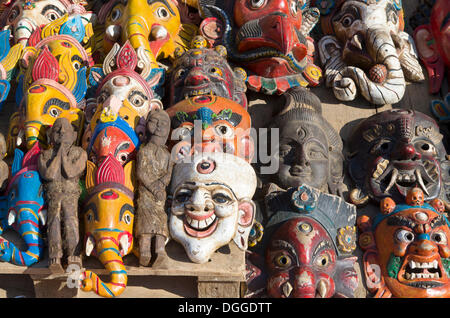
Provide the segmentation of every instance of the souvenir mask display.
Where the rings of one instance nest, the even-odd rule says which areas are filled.
[[[101,71],[103,78],[97,88],[97,99],[93,107],[87,107],[86,113],[94,113],[85,115],[90,120],[83,136],[83,147],[89,151],[90,160],[97,162],[111,153],[120,162],[125,163],[132,159],[135,149],[145,138],[145,124],[148,113],[153,109],[162,108],[161,102],[155,98],[153,89],[158,83],[162,76],[160,72],[154,73],[150,67],[135,51],[128,41],[122,48],[117,43],[106,58]],[[138,64],[144,65],[144,69],[139,73],[135,71]]]
[[[349,174],[355,184],[355,188],[351,191],[350,198],[351,202],[358,205],[366,203],[369,198],[379,201],[385,197],[391,197],[397,202],[402,202],[410,189],[417,186],[423,190],[426,201],[438,198],[447,201],[448,163],[439,128],[434,120],[425,114],[416,111],[395,109],[381,112],[362,121],[355,127],[348,141],[349,146],[348,163]]]
[[[358,277],[354,267],[357,258],[351,255],[356,247],[356,207],[333,195],[326,194],[314,188],[304,185],[281,191],[275,191],[266,195],[267,218],[264,227],[264,237],[261,243],[264,251],[265,269],[267,278],[266,289],[267,296],[278,298],[304,298],[355,297],[354,293],[358,285]]]
[[[43,28],[41,32],[38,28],[33,34],[33,40],[28,42],[31,46],[25,48],[21,60],[22,65],[26,70],[22,81],[23,91],[23,98],[18,99],[18,106],[20,103],[22,117],[21,122],[13,135],[8,136],[10,145],[18,146],[24,140],[29,149],[38,140],[44,147],[47,143],[46,132],[45,128],[51,126],[58,117],[63,117],[68,119],[74,127],[82,128],[84,117],[83,109],[85,96],[87,89],[87,69],[94,64],[91,57],[83,45],[89,46],[92,33],[92,24],[83,25],[81,16],[77,15],[69,17],[66,15]],[[10,133],[15,131],[10,128]],[[82,129],[78,129],[79,135]],[[24,136],[25,140],[20,139]]]
[[[222,46],[217,46],[213,49],[207,47],[207,41],[202,36],[196,36],[191,45],[192,48],[176,59],[171,71],[170,86],[170,105],[173,105],[184,99],[195,96],[202,95],[214,95],[223,97],[235,101],[247,109],[246,87],[245,83],[246,75],[244,70],[240,68],[232,69],[227,61],[226,49]]]
[[[14,39],[14,43],[19,43],[23,45],[23,47],[27,46],[27,42],[33,32],[40,27],[48,24],[67,14],[83,13],[84,16],[87,22],[92,19],[92,12],[87,12],[84,7],[82,1],[73,0],[15,0],[8,3],[0,18],[0,27],[10,29]]]
[[[23,251],[13,243],[2,239],[0,246],[0,260],[6,262],[22,266],[30,266],[43,258],[44,248],[44,242],[42,238],[42,229],[46,222],[46,209],[43,195],[44,193],[42,182],[37,167],[36,159],[40,151],[39,145],[37,144],[25,154],[20,150],[16,148],[11,174],[12,175],[5,192],[5,196],[0,198],[0,212],[1,232],[11,228],[15,230],[22,238],[28,248]]]
[[[134,205],[133,201],[134,195],[134,161],[129,162],[124,168],[114,157],[110,156],[98,166],[89,161],[87,165],[86,180],[87,195],[84,204],[83,215],[85,234],[85,255],[98,257],[110,274],[110,282],[104,282],[93,272],[87,269],[82,275],[82,291],[92,291],[103,297],[115,297],[120,295],[127,286],[127,273],[121,258],[132,251],[133,243]]]
[[[415,82],[424,80],[424,76],[420,65],[418,61],[412,37],[404,31],[404,15],[400,0],[375,0],[371,1],[361,0],[352,1],[342,0],[315,0],[314,5],[319,8],[321,15],[321,25],[324,35],[318,43],[320,58],[325,71],[326,86],[333,88],[334,95],[341,101],[349,101],[354,100],[358,92],[371,103],[377,105],[397,103],[403,98],[406,86],[405,80]]]
[[[5,30],[0,32],[0,96],[0,111],[2,107],[4,102],[8,96],[11,87],[10,82],[12,78],[16,75],[17,68],[17,64],[20,58],[23,48],[19,43],[11,47],[9,39],[10,37],[10,30]]]
[[[279,137],[278,152],[273,159],[278,162],[278,170],[274,182],[284,189],[295,187],[305,184],[323,191],[322,192],[342,195],[343,177],[343,144],[339,135],[322,115],[321,102],[315,95],[303,89],[295,89],[284,93],[287,101],[284,111],[275,118],[271,128],[279,128]]]
[[[204,37],[226,47],[229,60],[242,66],[248,71],[248,87],[253,90],[263,92],[267,94],[281,94],[291,87],[300,86],[318,86],[322,70],[313,64],[314,43],[309,33],[319,19],[318,9],[309,8],[309,1],[285,0],[252,1],[244,0],[223,1],[199,0],[199,9],[204,20],[200,27],[200,31]]]
[[[429,89],[430,93],[435,94],[440,90],[446,71],[450,66],[450,23],[447,16],[450,14],[450,3],[445,0],[438,0],[434,3],[429,20],[429,24],[418,26],[414,32],[414,38],[420,58],[427,70],[429,79]]]
[[[247,239],[253,223],[255,212],[255,204],[251,199],[256,189],[256,175],[251,165],[241,158],[225,153],[203,153],[192,157],[185,158],[182,162],[176,163],[173,169],[170,191],[172,201],[169,218],[169,229],[172,239],[182,244],[190,260],[196,263],[206,263],[216,250],[234,240],[238,247],[244,251],[247,247]]]
[[[157,60],[174,57],[175,48],[188,46],[197,29],[194,25],[182,24],[180,20],[180,15],[175,1],[171,0],[158,0],[154,1],[138,0],[111,0],[102,7],[99,19],[105,23],[105,29],[104,48],[105,52],[109,52],[115,42],[124,43],[129,40],[133,48],[137,49],[143,46],[153,68],[158,67]]]
[[[448,298],[450,294],[449,268],[450,246],[450,235],[449,222],[444,214],[444,206],[443,201],[436,199],[424,204],[424,192],[418,188],[413,188],[408,193],[405,203],[397,204],[390,198],[383,199],[380,204],[380,212],[372,218],[361,216],[358,220],[358,225],[361,232],[359,239],[360,246],[365,251],[363,259],[366,284],[376,297],[421,298],[435,298],[439,297]]]
[[[254,151],[254,146],[252,137],[250,136],[251,118],[248,112],[239,104],[229,99],[212,95],[202,95],[186,99],[167,109],[167,112],[171,118],[172,122],[172,131],[171,135],[172,147],[172,152],[175,156],[174,161],[194,153],[195,151],[212,152],[217,151],[235,155],[244,159],[250,162],[253,157]],[[195,122],[201,123],[198,128],[201,129],[201,136],[195,136]]]

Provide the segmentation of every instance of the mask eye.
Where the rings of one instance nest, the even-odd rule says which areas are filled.
[[[233,130],[231,127],[221,124],[223,125],[219,125],[215,126],[215,131],[217,135],[223,138],[229,138],[233,136],[234,134]]]
[[[223,74],[222,70],[217,67],[212,67],[209,72],[212,74],[222,77],[223,75]]]
[[[353,23],[355,20],[355,19],[352,15],[348,14],[344,16],[343,16],[341,20],[341,24],[345,27],[350,27]]]
[[[97,103],[100,104],[104,102],[107,98],[107,93],[105,92],[101,92],[101,93],[97,98]]]
[[[182,126],[184,127],[180,127],[174,130],[172,134],[172,140],[181,140],[186,139],[191,137],[193,127],[191,126]]]
[[[111,13],[111,21],[114,22],[120,19],[121,15],[122,17],[122,12],[120,8],[114,8]]]
[[[160,7],[156,9],[156,14],[160,19],[164,20],[168,20],[170,18],[170,14],[168,10],[164,7]]]
[[[420,141],[414,144],[415,148],[420,152],[425,155],[429,155],[433,156],[437,154],[435,146],[432,143],[424,141]]]
[[[48,112],[50,116],[55,117],[53,118],[57,118],[61,113],[62,112],[58,109],[54,107],[53,107],[51,108],[50,108]]]
[[[92,212],[88,212],[85,217],[86,217],[86,221],[88,222],[92,222],[94,218],[94,217]]]
[[[184,69],[180,69],[175,73],[174,78],[176,80],[178,80],[182,78],[185,74],[186,73]]]
[[[139,93],[140,92],[134,91],[129,95],[128,99],[133,106],[136,107],[142,107],[148,99],[144,96]]]
[[[315,264],[318,266],[322,267],[326,267],[330,264],[331,260],[329,255],[327,254],[322,254],[316,259]]]
[[[52,10],[49,10],[45,15],[46,18],[50,21],[54,21],[58,19],[60,17],[58,13]]]
[[[76,62],[72,62],[74,63],[72,64],[74,69],[78,71],[81,67],[81,65],[78,61],[74,61]]]
[[[228,202],[231,201],[231,198],[226,195],[222,193],[216,193],[218,194],[214,194],[212,198],[216,203],[223,204]]]
[[[385,154],[390,153],[390,152],[392,149],[392,142],[389,140],[382,140],[375,144],[370,151],[371,154]]]
[[[125,223],[129,225],[130,224],[131,224],[132,219],[130,215],[131,214],[126,213],[128,214],[126,214],[123,216],[123,220]]]
[[[431,240],[439,244],[447,245],[447,238],[444,232],[438,231],[440,232],[432,233],[431,236]]]
[[[415,238],[414,234],[410,231],[402,229],[401,229],[396,232],[395,236],[398,241],[404,243],[411,243],[414,239]]]
[[[274,259],[274,262],[277,267],[286,268],[290,267],[292,263],[291,257],[287,255],[283,254],[278,256]]]
[[[16,19],[18,16],[20,12],[19,6],[18,8],[17,6],[13,8],[7,19],[7,22],[12,24]]]
[[[264,6],[266,2],[266,0],[251,0],[250,3],[251,7],[254,9],[258,9]]]
[[[183,190],[179,192],[178,192],[176,196],[175,195],[175,200],[179,203],[183,203],[187,202],[190,198],[191,196],[191,192],[187,190]]]

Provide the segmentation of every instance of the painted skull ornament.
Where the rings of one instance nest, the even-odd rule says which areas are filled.
[[[418,27],[414,31],[414,38],[420,58],[427,70],[429,78],[430,93],[435,94],[440,90],[446,71],[450,66],[450,23],[448,17],[450,13],[450,3],[445,0],[436,0],[429,17],[429,23]]]
[[[366,284],[375,297],[418,298],[432,298],[439,297],[448,298],[450,294],[449,266],[450,248],[450,233],[449,222],[443,213],[444,209],[443,202],[438,199],[433,200],[429,203],[424,203],[422,189],[415,188],[409,191],[406,199],[406,203],[393,205],[393,210],[389,212],[383,211],[372,218],[361,216],[358,220],[358,225],[360,230],[359,243],[361,247],[365,251],[363,259]]]
[[[395,202],[403,201],[409,190],[417,186],[423,190],[425,202],[437,198],[447,200],[446,184],[448,183],[448,163],[439,128],[433,119],[422,113],[410,110],[387,110],[372,116],[360,122],[354,129],[349,139],[348,167],[350,176],[355,184],[355,188],[351,192],[350,198],[353,204],[362,204],[367,202],[369,198],[379,202],[385,197],[392,197]]]
[[[265,269],[267,277],[266,292],[269,297],[284,298],[308,298],[353,297],[358,284],[358,278],[355,268],[356,258],[352,254],[356,247],[356,208],[339,197],[323,193],[314,188],[305,185],[282,191],[276,191],[268,194],[265,199],[267,210],[264,237],[262,243],[262,247],[265,259]]]
[[[198,36],[193,39],[192,48],[176,59],[171,71],[170,86],[170,105],[173,105],[186,98],[201,95],[214,95],[223,97],[234,101],[240,104],[245,108],[247,107],[247,99],[245,93],[246,89],[245,80],[246,75],[244,69],[238,68],[233,70],[228,63],[226,57],[226,49],[222,46],[217,46],[213,49],[206,46],[206,41],[202,36]]]
[[[229,99],[213,95],[201,95],[186,99],[168,108],[167,112],[171,118],[172,122],[172,129],[171,136],[173,160],[175,161],[186,156],[190,156],[197,151],[210,152],[218,151],[238,156],[249,162],[253,159],[254,147],[253,140],[250,134],[251,124],[251,118],[248,112],[239,104]]]
[[[234,241],[240,249],[245,250],[247,246],[247,239],[253,223],[255,212],[255,204],[251,199],[256,189],[256,175],[251,165],[241,158],[225,153],[204,153],[184,159],[181,163],[176,163],[173,169],[170,193],[172,200],[169,218],[169,229],[172,239],[182,244],[190,260],[196,263],[206,263],[216,250]]]
[[[279,128],[279,136],[278,153],[274,156],[279,168],[274,181],[278,185],[285,189],[305,184],[322,190],[323,192],[342,195],[343,175],[343,144],[339,135],[335,130],[321,114],[321,104],[319,99],[313,94],[303,89],[291,89],[284,95],[287,100],[285,110],[274,119],[273,128]]]
[[[222,1],[199,0],[200,15],[205,19],[200,28],[206,38],[211,38],[212,34],[221,39],[220,43],[226,47],[230,61],[245,67],[249,74],[248,85],[250,89],[268,94],[281,94],[291,87],[300,86],[318,86],[322,70],[313,64],[314,43],[309,33],[319,19],[318,9],[309,8],[309,1],[287,0],[244,0]],[[217,38],[213,42],[219,42]],[[213,27],[208,27],[209,23]]]
[[[325,71],[326,86],[332,88],[337,99],[344,101],[354,100],[358,92],[371,103],[377,105],[398,103],[402,98],[406,87],[406,80],[414,82],[425,80],[418,60],[412,37],[404,31],[404,16],[401,1],[397,0],[315,0],[315,4],[321,12],[321,25],[324,35],[318,43],[320,58]]]

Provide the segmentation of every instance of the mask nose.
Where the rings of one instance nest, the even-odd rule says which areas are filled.
[[[190,72],[185,80],[185,85],[188,86],[198,86],[209,82],[209,79],[202,71],[198,70],[194,70]]]
[[[421,154],[417,152],[415,148],[409,141],[404,140],[399,143],[396,151],[394,152],[393,157],[398,160],[417,160],[421,158]]]

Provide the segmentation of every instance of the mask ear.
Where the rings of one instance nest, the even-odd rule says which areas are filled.
[[[239,201],[238,211],[239,210],[238,228],[235,236],[234,241],[241,250],[246,250],[248,245],[248,237],[252,227],[254,220],[256,208],[255,203],[251,200],[247,199],[243,199]]]
[[[367,289],[371,291],[371,292],[375,292],[379,290],[382,290],[385,284],[383,278],[381,274],[381,269],[378,262],[378,253],[374,250],[369,250],[364,253],[363,260],[364,273],[366,285]]]
[[[37,50],[35,47],[31,47],[29,46],[25,48],[24,48],[22,56],[20,60],[20,64],[23,69],[27,69],[37,54]]]
[[[445,68],[444,63],[436,47],[435,48],[434,40],[431,29],[429,25],[422,25],[415,29],[414,34],[414,39],[419,56],[426,68],[428,74],[430,85],[429,92],[433,94],[439,92],[445,73]]]

